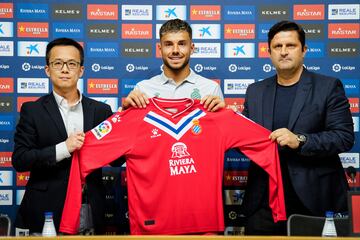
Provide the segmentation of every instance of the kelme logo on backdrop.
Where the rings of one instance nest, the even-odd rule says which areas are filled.
[[[9,96],[0,96],[0,113],[8,112],[7,113],[14,111],[13,110],[13,97]]]
[[[279,5],[260,5],[259,7],[258,14],[258,18],[261,20],[279,20],[288,19],[290,18],[289,13],[289,6]]]
[[[360,43],[358,42],[332,42],[328,43],[328,49],[327,47],[328,53],[328,55],[332,57],[358,57],[359,55],[360,47]]]
[[[302,23],[301,25],[303,28],[306,35],[306,39],[316,40],[323,39],[324,39],[324,24],[312,24]]]
[[[118,37],[118,33],[117,28],[118,28],[117,24],[102,24],[98,23],[96,24],[88,24],[87,27],[87,34],[89,38],[97,39],[102,38],[106,39],[108,38],[113,39],[117,39]]]
[[[81,20],[83,16],[82,5],[83,4],[68,4],[62,3],[60,4],[53,4],[52,7],[52,18],[56,20],[66,20],[70,19],[77,20]]]
[[[123,42],[121,45],[121,55],[124,57],[133,57],[148,58],[152,56],[152,48],[151,43],[133,42]]]

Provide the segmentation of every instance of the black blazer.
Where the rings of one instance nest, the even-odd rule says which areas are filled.
[[[346,211],[347,207],[346,193],[348,188],[345,174],[338,154],[350,150],[354,143],[353,123],[348,101],[343,88],[341,80],[310,72],[304,69],[300,79],[292,109],[289,118],[288,129],[295,133],[300,133],[307,136],[307,141],[300,151],[287,149],[279,149],[290,152],[291,156],[288,162],[288,170],[293,186],[301,201],[314,215],[323,216],[328,209],[337,212]],[[272,131],[274,102],[275,97],[277,77],[274,76],[250,85],[247,90],[243,114],[268,129]],[[246,215],[251,215],[262,203],[268,196],[264,196],[265,191],[268,187],[268,175],[252,162],[249,169],[248,184],[242,209]]]
[[[13,167],[19,172],[30,171],[30,178],[27,184],[24,196],[16,218],[15,226],[17,227],[30,229],[30,232],[41,232],[44,222],[44,211],[52,211],[54,214],[54,223],[58,231],[66,194],[69,174],[71,163],[71,158],[62,160],[58,164],[56,160],[55,145],[66,140],[67,135],[64,123],[53,94],[49,94],[40,98],[35,102],[24,103],[21,109],[19,122],[17,125],[14,140],[15,144],[12,159]],[[88,188],[88,198],[92,209],[95,228],[96,233],[103,233],[104,227],[104,218],[105,190],[102,181],[102,170],[98,169],[88,176],[86,180]],[[91,99],[83,96],[82,101],[84,120],[84,132],[91,129],[100,123],[112,114],[111,108],[106,104]]]

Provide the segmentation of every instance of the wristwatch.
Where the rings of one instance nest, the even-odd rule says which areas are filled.
[[[303,146],[306,142],[307,140],[306,136],[302,134],[297,134],[297,140],[299,143],[299,147]]]

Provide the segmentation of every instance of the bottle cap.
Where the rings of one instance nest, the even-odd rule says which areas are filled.
[[[325,216],[328,217],[333,217],[334,216],[334,212],[332,211],[326,211]]]

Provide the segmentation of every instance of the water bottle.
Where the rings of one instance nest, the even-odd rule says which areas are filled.
[[[326,217],[324,225],[322,232],[322,237],[337,237],[336,226],[335,228],[334,217],[333,219],[334,212],[330,211],[326,211]]]
[[[45,217],[44,225],[42,231],[42,236],[47,237],[52,237],[56,236],[56,231],[53,220],[53,213],[51,212],[46,212],[44,213]]]

